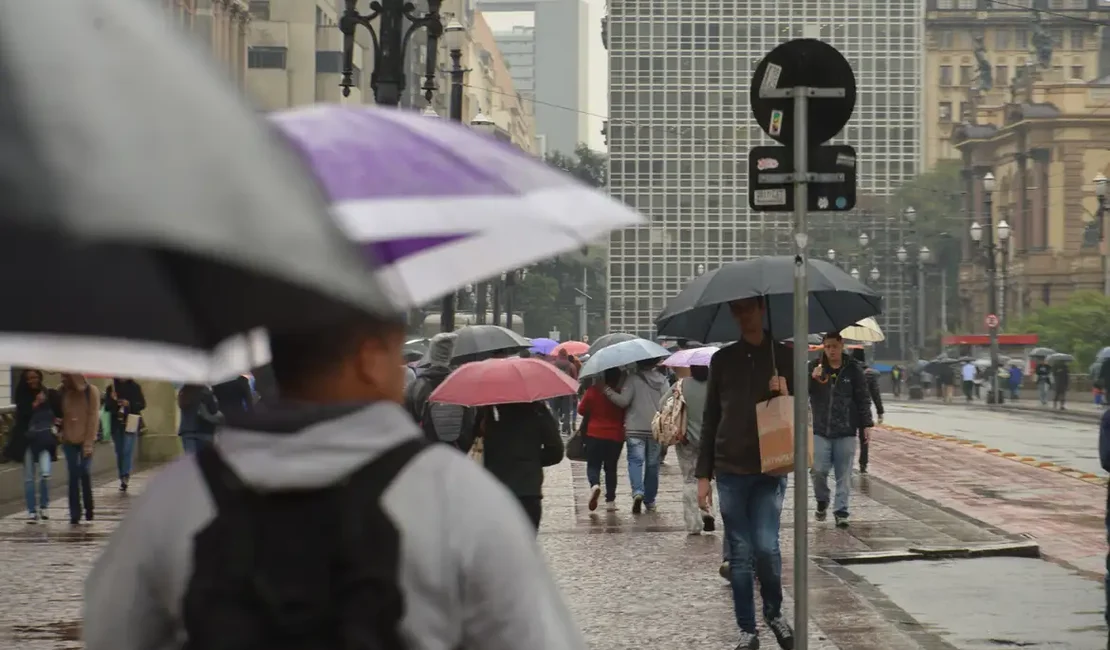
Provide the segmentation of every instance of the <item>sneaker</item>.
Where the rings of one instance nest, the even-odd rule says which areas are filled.
[[[825,521],[827,518],[827,509],[828,505],[827,502],[821,502],[817,502],[817,506],[815,514],[816,521]]]
[[[779,617],[766,621],[768,626],[774,634],[779,645],[784,650],[793,650],[794,646],[794,634],[792,628],[781,614]]]
[[[712,514],[706,511],[702,511],[702,515],[703,529],[704,532],[715,532],[715,520]]]
[[[600,486],[596,485],[591,488],[591,495],[589,500],[588,507],[589,511],[595,511],[597,508],[599,499],[601,494],[601,490]]]
[[[606,512],[617,512],[617,506],[614,499],[614,501],[606,501]]]
[[[71,517],[70,520],[70,525],[72,526],[76,526],[80,525],[81,522],[79,518],[75,518]]]
[[[752,633],[740,631],[739,642],[736,647],[736,650],[758,650],[760,647],[760,642],[758,636]]]
[[[94,514],[92,510],[89,510],[85,512],[85,520],[88,521],[93,521],[94,517]]]
[[[866,466],[861,466],[859,471],[861,475],[865,475],[868,474],[868,470]]]
[[[645,507],[648,512],[655,512],[657,508],[657,506],[654,502],[649,504],[645,504]]]
[[[849,514],[845,512],[840,513],[834,513],[835,519],[835,523],[836,527],[841,528],[849,528]]]
[[[26,519],[28,524],[33,524],[37,523],[39,518],[37,513],[28,513]]]
[[[643,495],[635,495],[633,499],[632,512],[634,514],[640,514],[642,510],[643,499]]]
[[[719,567],[718,572],[721,577],[727,581],[731,581],[730,566],[729,561],[723,561]]]
[[[46,510],[44,509],[45,510],[41,510],[38,514],[39,519],[44,520],[49,520],[49,516]]]

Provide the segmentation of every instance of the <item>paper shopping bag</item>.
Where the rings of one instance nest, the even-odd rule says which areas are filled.
[[[786,474],[793,471],[795,459],[794,448],[794,398],[790,396],[777,396],[767,401],[756,404],[757,424],[761,462],[761,471],[766,474]],[[808,455],[806,467],[811,467],[813,462],[813,451],[812,430],[807,424]]]
[[[141,416],[136,414],[129,414],[126,419],[125,426],[125,433],[138,433],[140,426]]]

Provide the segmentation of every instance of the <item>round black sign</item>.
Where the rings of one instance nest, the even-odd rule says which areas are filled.
[[[783,89],[801,86],[813,88],[844,88],[845,96],[841,98],[814,98],[810,100],[808,114],[808,140],[811,147],[824,143],[836,136],[852,116],[856,99],[856,79],[850,64],[836,48],[822,41],[814,39],[796,39],[781,44],[768,53],[757,66],[750,87],[750,105],[757,122],[770,137],[785,145],[793,144],[794,126],[794,103],[792,98],[760,98],[760,89]]]

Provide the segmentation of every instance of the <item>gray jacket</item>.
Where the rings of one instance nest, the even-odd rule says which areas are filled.
[[[515,498],[477,463],[445,445],[432,445],[409,463],[384,493],[382,503],[400,531],[399,581],[406,607],[400,630],[409,650],[451,650],[455,648],[585,650],[586,646],[546,566],[533,532]],[[183,644],[182,598],[190,578],[193,538],[214,516],[212,501],[194,458],[186,456],[159,471],[134,503],[86,580],[83,632],[86,650],[178,650]],[[228,463],[244,481],[260,490],[309,489],[332,485],[402,441],[422,436],[400,405],[380,403],[300,428],[285,422],[286,433],[236,429],[222,430],[216,444]]]
[[[646,437],[651,435],[654,416],[658,411],[660,400],[669,388],[666,378],[659,372],[653,370],[634,372],[626,378],[620,391],[605,386],[604,392],[608,399],[616,405],[625,409],[625,436]]]

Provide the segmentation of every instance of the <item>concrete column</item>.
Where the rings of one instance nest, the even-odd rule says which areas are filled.
[[[143,414],[147,434],[140,437],[138,444],[137,461],[153,463],[164,463],[174,459],[182,453],[182,447],[177,431],[179,420],[179,411],[177,404],[176,390],[171,383],[157,381],[140,381],[147,403],[147,407]]]
[[[224,27],[224,22],[226,18],[226,9],[225,0],[213,0],[211,8],[212,18],[212,54],[218,60],[223,60],[224,56],[225,48],[224,42],[226,31]]]

